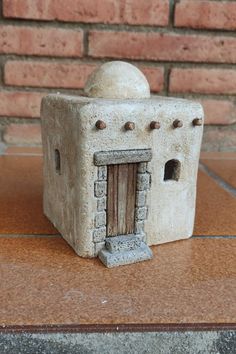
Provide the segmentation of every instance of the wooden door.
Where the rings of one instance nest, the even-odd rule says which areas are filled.
[[[108,165],[108,182],[107,205],[107,236],[113,236],[125,234],[130,234],[134,233],[135,202],[136,188],[136,184],[137,164],[129,163],[131,164]]]

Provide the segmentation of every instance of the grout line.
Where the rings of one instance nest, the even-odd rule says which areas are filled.
[[[59,238],[63,237],[59,234],[0,234],[0,238],[6,238],[4,237],[15,238],[32,238],[30,237],[37,238],[52,238],[54,237]]]
[[[41,153],[2,153],[4,154],[0,154],[0,156],[20,156],[24,157],[33,156],[43,156],[43,154]]]
[[[219,157],[221,156],[217,157],[209,157],[211,156],[207,157],[200,157],[200,161],[203,160],[236,160],[236,155],[233,157],[234,156],[230,157]]]
[[[170,29],[170,30],[174,30],[175,28],[175,20],[174,22],[175,16],[175,0],[170,0],[169,3],[169,22],[167,27],[171,28]]]
[[[183,27],[171,26],[171,21],[169,21],[169,25],[153,25],[145,24],[141,25],[137,24],[133,24],[119,23],[117,20],[117,23],[111,23],[95,22],[97,23],[74,21],[63,21],[53,20],[39,19],[5,18],[0,17],[0,24],[7,26],[13,26],[17,28],[21,27],[44,28],[61,28],[65,30],[86,31],[108,31],[112,32],[117,31],[121,32],[125,31],[147,33],[145,32],[164,33],[175,33],[183,35],[200,35],[211,36],[214,34],[220,37],[225,37],[230,38],[235,36],[234,30],[211,28],[203,28],[199,29],[197,28]],[[169,1],[174,2],[174,0]]]
[[[176,332],[180,331],[182,332],[209,331],[235,331],[236,323],[200,323],[197,322],[193,323],[136,323],[98,324],[59,324],[29,325],[8,325],[0,326],[0,335],[4,335],[6,333],[18,335],[26,333],[64,333],[68,334],[75,333],[110,333],[114,332],[117,333],[121,332],[125,333],[144,332]]]
[[[0,55],[5,61],[20,61],[29,62],[34,61],[38,63],[46,63],[51,62],[55,64],[59,63],[68,65],[72,63],[76,64],[99,65],[106,62],[106,58],[92,57],[91,56],[75,57],[71,56],[61,57],[45,55],[39,56],[35,55],[21,54],[12,53],[8,54],[5,53]],[[236,64],[223,62],[198,62],[194,61],[172,60],[162,59],[158,60],[149,58],[151,59],[146,60],[143,58],[126,58],[129,62],[138,65],[154,67],[160,67],[165,64],[171,64],[176,67],[181,68],[192,68],[196,66],[200,68],[205,68],[214,69],[217,67],[224,69],[231,69],[236,67]],[[47,89],[58,89],[58,86],[54,87],[47,87],[43,86],[42,88]],[[80,89],[77,87],[71,88],[64,88],[76,91]],[[14,85],[9,85],[4,88],[9,88]],[[213,96],[218,95],[225,95],[223,94],[212,94]],[[21,86],[16,86],[20,89]],[[33,86],[35,88],[39,86]],[[232,96],[236,96],[233,93]],[[81,90],[84,88],[80,88]]]
[[[198,239],[198,238],[201,239],[205,238],[210,239],[225,239],[223,238],[230,239],[236,239],[236,235],[194,235],[192,236],[191,237],[191,238]]]
[[[212,171],[205,165],[201,163],[199,163],[199,169],[204,172],[209,176],[221,187],[230,194],[236,197],[236,189],[226,182],[220,177],[217,175]]]

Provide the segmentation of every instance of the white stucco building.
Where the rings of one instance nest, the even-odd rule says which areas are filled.
[[[79,256],[86,257],[99,257],[108,267],[151,258],[149,246],[191,237],[193,231],[195,211],[196,183],[199,157],[203,128],[203,110],[199,103],[178,98],[150,97],[149,87],[145,78],[139,70],[129,64],[121,62],[112,62],[104,65],[90,78],[85,88],[86,96],[47,95],[42,101],[41,111],[44,160],[44,212]]]

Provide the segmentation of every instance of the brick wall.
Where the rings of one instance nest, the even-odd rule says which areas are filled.
[[[149,81],[153,94],[176,96],[191,98],[201,101],[205,109],[206,123],[203,145],[203,150],[236,150],[236,15],[236,1],[206,0],[54,0],[2,0],[0,12],[0,129],[2,141],[7,144],[30,145],[40,144],[40,129],[39,110],[41,97],[49,92],[65,92],[73,94],[80,93],[88,76],[95,67],[105,60],[123,59],[135,64],[145,73]]]

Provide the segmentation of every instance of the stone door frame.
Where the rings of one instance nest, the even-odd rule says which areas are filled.
[[[152,158],[152,153],[151,149],[134,149],[130,150],[123,150],[101,151],[94,153],[94,165],[97,166],[97,178],[94,184],[94,193],[97,203],[97,210],[95,211],[94,220],[93,240],[95,247],[95,254],[97,255],[100,250],[105,246],[105,241],[107,237],[107,233],[106,229],[107,225],[106,215],[107,201],[107,166],[112,165],[132,163],[137,163],[136,199],[135,206],[135,229],[134,234],[139,237],[145,240],[144,224],[148,216],[147,194],[151,186],[151,175],[149,171],[148,164]]]

